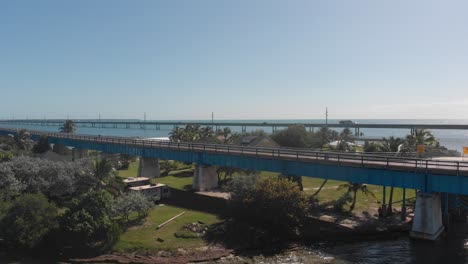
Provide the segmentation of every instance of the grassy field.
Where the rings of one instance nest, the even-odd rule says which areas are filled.
[[[185,224],[200,221],[208,225],[220,221],[215,214],[198,211],[167,205],[164,206],[157,206],[150,211],[149,215],[141,225],[131,227],[122,234],[114,249],[120,252],[155,252],[162,249],[169,250],[174,250],[178,248],[200,247],[206,244],[201,238],[177,238],[174,234],[182,229]],[[192,168],[187,167],[171,172],[169,175],[153,179],[154,182],[158,182],[166,184],[171,187],[180,190],[189,190],[191,186],[193,178]],[[367,197],[358,191],[357,202],[354,212],[359,213],[366,211],[375,211],[381,205],[383,194],[383,186],[367,185],[368,189],[375,195],[375,198],[371,196]],[[338,186],[345,182],[329,180],[321,191],[318,196],[320,203],[329,203],[339,198],[343,194],[347,189],[337,190]],[[306,192],[313,194],[322,183],[323,179],[308,177],[303,177],[303,184]],[[119,171],[119,177],[136,177],[138,169],[138,162],[132,162],[127,170],[123,170]],[[160,230],[156,230],[157,225],[184,211],[186,213]],[[395,188],[393,201],[401,201],[402,199],[402,189]],[[277,177],[279,173],[265,172],[261,172],[259,177]],[[415,196],[414,190],[407,190],[406,198],[411,198]],[[401,207],[401,202],[400,202],[394,204],[395,209]],[[390,188],[387,188],[387,202],[390,192]],[[349,209],[349,205],[343,209]]]
[[[371,208],[375,208],[380,207],[383,199],[383,187],[375,185],[367,185],[368,189],[375,195],[375,198],[371,196],[368,197],[358,191],[356,207],[354,212],[360,212],[369,210]],[[191,186],[193,178],[190,174],[191,169],[182,169],[184,170],[174,171],[167,176],[155,179],[154,181],[166,184],[174,188],[182,190],[186,190]],[[347,189],[337,190],[339,186],[346,182],[329,180],[319,194],[318,197],[321,203],[327,203],[337,199],[346,192]],[[308,177],[302,177],[304,187],[306,192],[313,194],[322,183],[324,179]],[[393,199],[395,208],[399,208],[402,204],[401,201],[403,198],[403,189],[395,187]],[[120,176],[124,177],[127,175],[131,175],[135,176],[138,170],[138,162],[132,162],[128,171],[120,171]],[[271,172],[261,172],[259,177],[276,177],[280,174]],[[406,192],[406,199],[415,197],[415,191],[408,189]],[[390,189],[388,186],[386,189],[386,199],[388,204]]]
[[[174,207],[175,206],[162,205],[164,206],[157,206],[151,210],[148,216],[143,224],[130,228],[123,233],[113,249],[119,252],[155,252],[159,250],[175,250],[178,248],[190,248],[204,246],[205,244],[204,240],[200,238],[177,238],[174,234],[181,229],[186,224],[200,221],[207,225],[215,223],[219,221],[216,215]],[[184,214],[168,224],[157,230],[157,226],[182,212],[186,212]]]
[[[156,252],[160,250],[175,250],[178,248],[190,248],[207,245],[202,238],[176,238],[175,233],[182,230],[183,226],[186,224],[200,221],[207,225],[209,225],[220,221],[216,215],[204,212],[186,209],[168,205],[156,206],[150,211],[148,216],[142,224],[129,228],[121,235],[119,240],[114,247],[114,250],[121,252]],[[183,190],[187,188],[187,186],[191,186],[193,177],[186,176],[191,174],[190,166],[186,166],[179,170],[171,172],[170,175],[153,179],[152,181],[166,184],[173,188]],[[123,178],[132,177],[136,177],[138,170],[138,162],[131,162],[128,170],[119,170],[119,176]],[[182,212],[186,212],[184,214],[160,229],[156,230],[158,225]]]

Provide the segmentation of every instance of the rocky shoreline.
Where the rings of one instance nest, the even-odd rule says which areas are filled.
[[[329,247],[338,244],[346,244],[357,240],[361,241],[382,240],[396,239],[403,236],[407,236],[410,228],[410,222],[393,221],[392,219],[376,220],[377,219],[365,221],[358,217],[340,219],[335,216],[327,215],[310,218],[309,228],[304,229],[303,235],[298,241],[280,242],[259,248],[251,248],[247,246],[240,246],[235,249],[229,249],[219,245],[192,249],[188,251],[184,249],[180,249],[175,252],[162,251],[155,255],[147,254],[135,254],[111,253],[92,258],[80,259],[70,259],[68,263],[108,263],[129,264],[166,263],[170,264],[189,263],[250,263],[265,262],[266,256],[275,256],[279,263],[288,261],[302,263],[301,258],[306,256],[308,260],[314,263],[330,263],[334,258],[320,255],[318,251],[305,250],[303,246],[308,245],[316,245]]]

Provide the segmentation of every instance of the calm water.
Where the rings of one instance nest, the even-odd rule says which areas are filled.
[[[368,241],[352,243],[340,244],[333,246],[325,246],[318,244],[313,245],[309,247],[301,247],[295,250],[277,254],[272,256],[266,256],[260,255],[238,259],[229,259],[212,262],[225,264],[238,263],[313,263],[358,264],[414,264],[464,264],[468,263],[468,250],[466,247],[466,239],[468,235],[467,225],[462,223],[453,223],[448,235],[437,242],[432,242],[412,240],[405,238],[383,241]],[[361,240],[357,236],[356,241]]]
[[[86,134],[124,136],[155,137],[167,137],[173,126],[161,126],[161,130],[156,130],[150,127],[146,129],[134,128],[127,129],[123,128],[100,128],[78,127],[78,133]],[[440,140],[441,144],[451,149],[455,149],[461,151],[463,146],[468,146],[468,130],[432,130],[435,136]],[[468,120],[444,119],[427,119],[423,120],[419,119],[414,120],[406,119],[388,119],[384,120],[362,119],[357,119],[353,121],[363,124],[370,123],[405,124],[468,124]],[[399,137],[405,137],[410,131],[402,129],[360,129],[366,138],[379,138],[392,136]],[[291,123],[325,123],[324,120],[234,120],[237,122],[253,123],[264,122]],[[4,124],[0,124],[0,126],[7,127],[18,127],[30,129],[52,131],[57,132],[59,127],[45,126],[10,125]],[[270,133],[272,128],[266,127],[247,127],[248,131],[262,129]],[[241,127],[233,127],[234,131],[240,132]],[[192,120],[188,122],[204,121],[208,122],[211,120]],[[216,120],[216,122],[228,122],[233,120]],[[329,120],[329,123],[338,123],[339,120]],[[185,122],[185,120],[177,120],[177,122]]]

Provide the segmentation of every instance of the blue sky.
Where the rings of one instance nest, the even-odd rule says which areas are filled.
[[[344,1],[272,1],[173,0],[169,1],[144,0],[132,1],[102,0],[58,1],[7,1],[0,1],[0,118],[67,118],[97,118],[99,113],[105,118],[142,118],[145,111],[149,119],[209,119],[213,110],[217,119],[322,119],[325,107],[329,108],[330,118],[468,118],[468,1]]]

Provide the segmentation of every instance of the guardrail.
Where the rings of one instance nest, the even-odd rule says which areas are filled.
[[[464,173],[468,175],[468,162],[432,160],[426,159],[406,157],[396,157],[355,153],[351,153],[318,151],[313,151],[306,149],[259,147],[189,142],[176,142],[149,140],[128,137],[106,136],[102,136],[79,134],[72,134],[48,132],[43,131],[27,130],[32,135],[60,138],[98,143],[107,143],[149,148],[161,148],[172,149],[180,151],[206,152],[233,155],[237,155],[277,159],[288,160],[295,160],[308,162],[317,161],[342,165],[365,167],[382,167],[390,169],[395,169],[437,171],[451,172],[451,174],[459,175]],[[0,128],[0,130],[16,133],[18,129]]]

